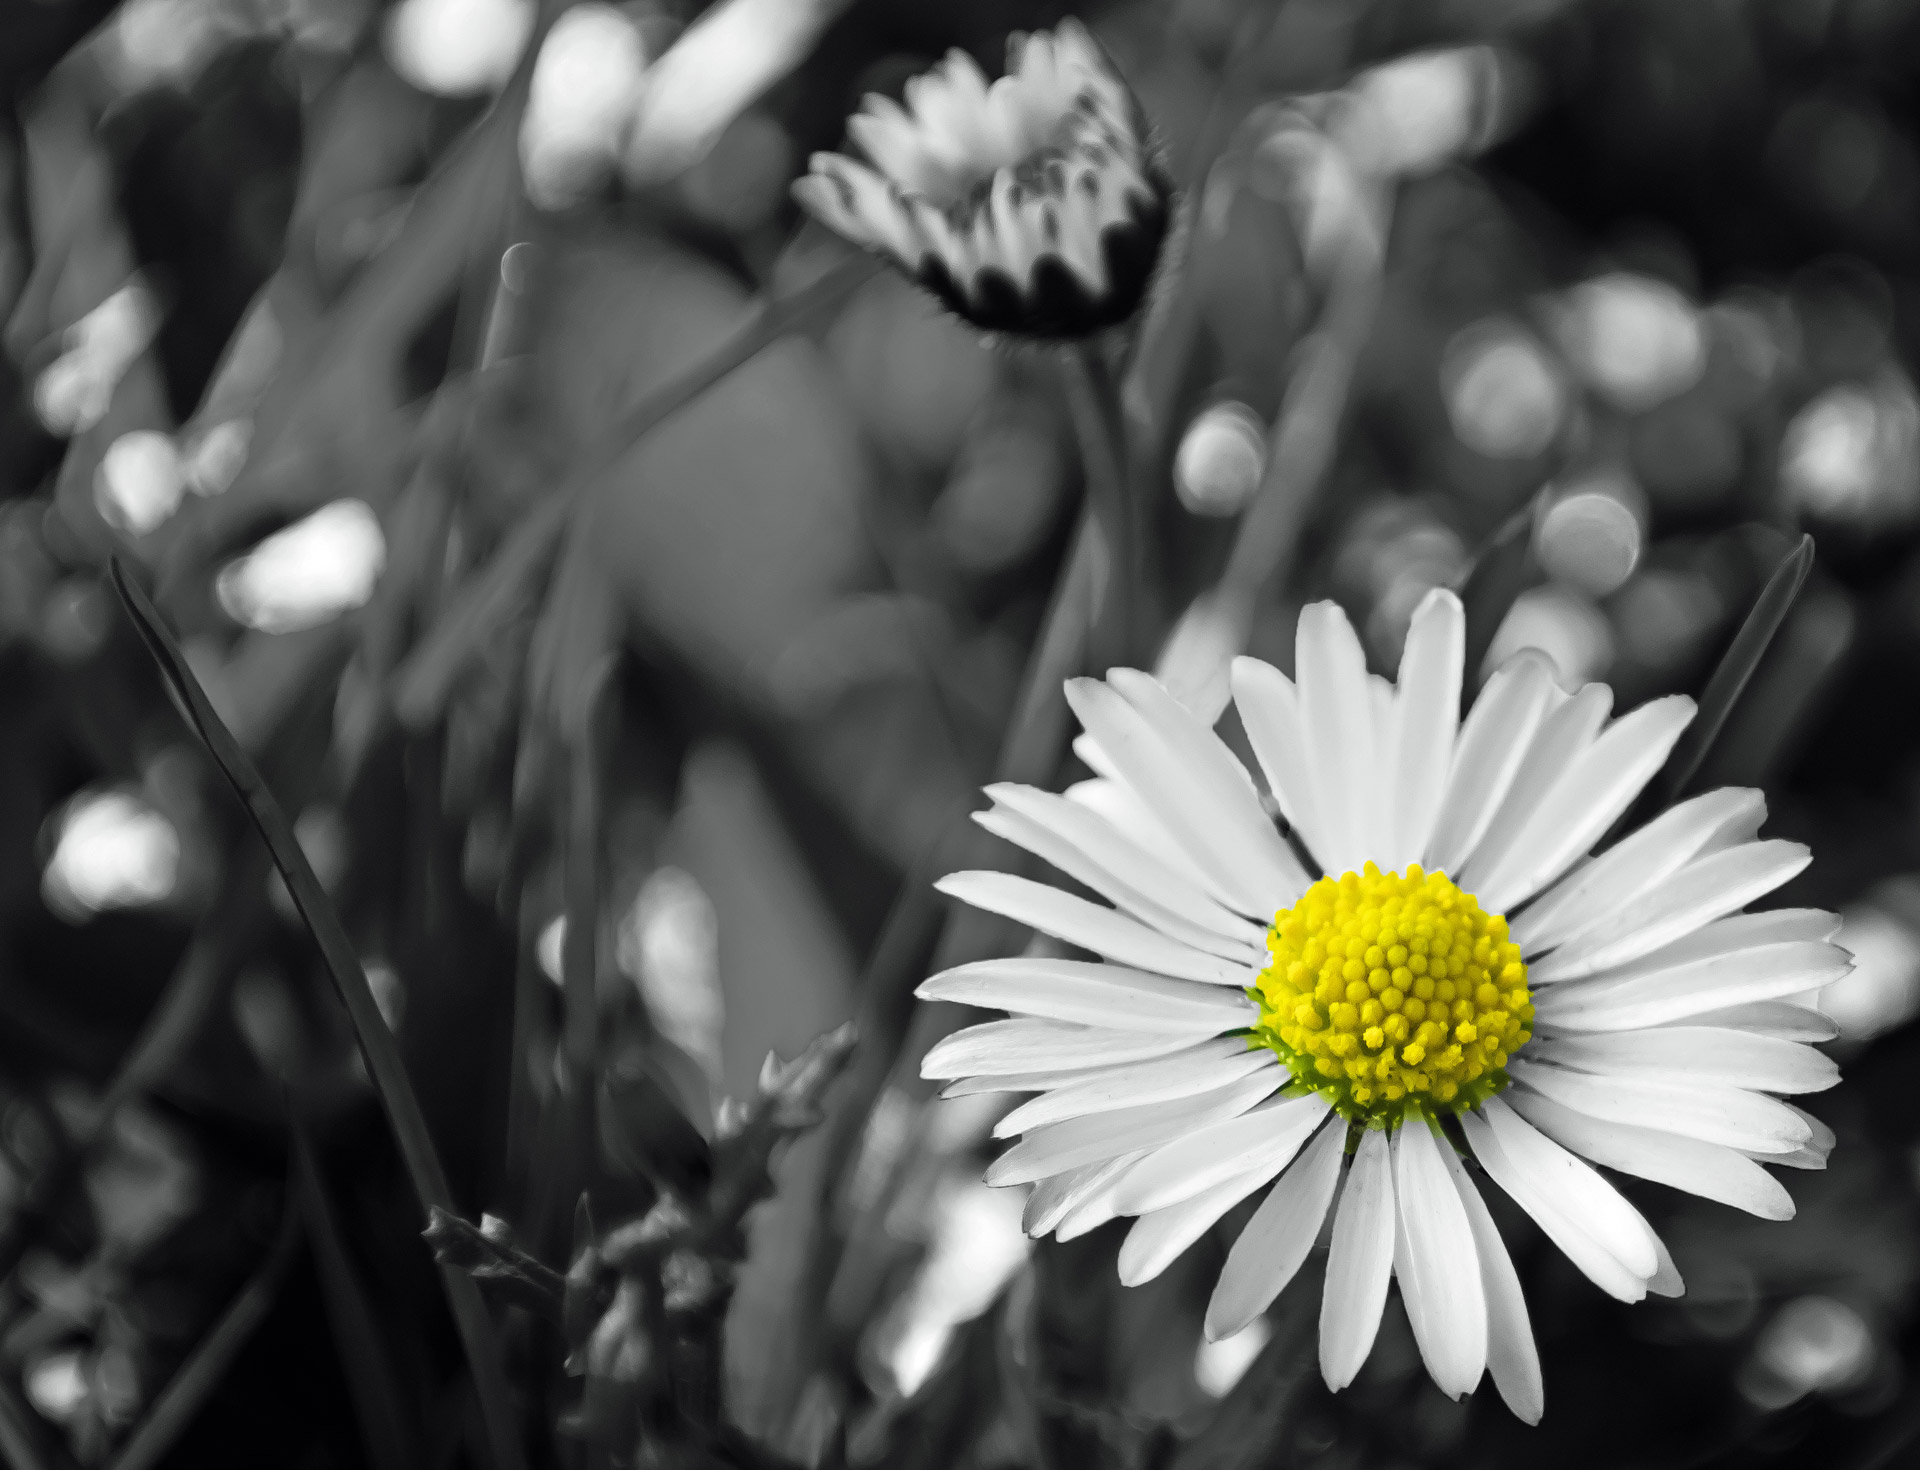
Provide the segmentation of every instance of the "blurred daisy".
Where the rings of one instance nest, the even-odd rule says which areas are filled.
[[[826,225],[863,247],[888,254],[963,317],[986,329],[1051,338],[1080,336],[1130,318],[1141,303],[1166,233],[1170,186],[1149,153],[1138,103],[1099,45],[1079,23],[1068,19],[1053,31],[1010,38],[1007,74],[990,85],[971,58],[958,50],[905,87],[905,107],[871,94],[847,127],[867,164],[833,153],[816,153],[794,193]]]
[[[1658,699],[1610,723],[1611,690],[1594,683],[1568,696],[1536,653],[1501,667],[1460,721],[1464,623],[1457,598],[1435,590],[1415,612],[1395,686],[1367,673],[1360,643],[1337,605],[1307,607],[1297,629],[1297,682],[1251,658],[1234,663],[1233,699],[1294,842],[1275,828],[1249,775],[1214,733],[1146,675],[1126,669],[1067,687],[1085,733],[1076,748],[1100,776],[1061,795],[1002,785],[979,820],[1113,904],[992,871],[950,875],[943,891],[1102,957],[1100,962],[1032,956],[963,965],[924,982],[920,995],[1014,1013],[955,1033],[929,1053],[922,1071],[958,1092],[1032,1092],[996,1130],[1025,1136],[989,1168],[989,1183],[1032,1184],[1025,1227],[1070,1238],[1117,1216],[1138,1216],[1118,1256],[1124,1282],[1150,1280],[1238,1202],[1274,1182],[1230,1252],[1205,1315],[1209,1338],[1231,1336],[1267,1309],[1333,1218],[1319,1330],[1322,1373],[1339,1390],[1366,1360],[1394,1277],[1428,1371],[1450,1396],[1471,1392],[1487,1369],[1512,1411],[1532,1423],[1544,1408],[1539,1363],[1517,1275],[1464,1159],[1472,1158],[1600,1288],[1627,1302],[1683,1289],[1662,1241],[1594,1163],[1780,1219],[1793,1201],[1761,1164],[1822,1167],[1833,1138],[1824,1125],[1776,1097],[1831,1086],[1836,1068],[1807,1043],[1833,1034],[1805,996],[1848,970],[1833,915],[1811,910],[1743,911],[1807,864],[1803,846],[1759,837],[1761,794],[1726,788],[1679,804],[1595,857],[1588,854],[1660,767],[1694,711],[1685,697]]]

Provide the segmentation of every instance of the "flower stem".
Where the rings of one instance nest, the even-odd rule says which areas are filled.
[[[1113,663],[1125,664],[1141,655],[1141,632],[1139,531],[1135,504],[1128,490],[1126,436],[1118,386],[1096,343],[1090,340],[1072,344],[1062,350],[1064,378],[1079,443],[1089,505],[1109,558],[1108,594],[1099,600],[1110,635],[1107,646]]]

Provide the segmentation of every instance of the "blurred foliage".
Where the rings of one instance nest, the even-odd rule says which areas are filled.
[[[1312,1370],[1312,1270],[1257,1333],[1202,1351],[1200,1307],[1237,1216],[1147,1287],[1117,1286],[1117,1226],[1027,1252],[1014,1200],[982,1187],[990,1099],[932,1104],[916,1059],[961,1013],[908,998],[930,958],[1019,944],[1014,931],[927,908],[925,881],[959,851],[1074,549],[1083,478],[1068,390],[1050,357],[982,342],[898,278],[861,270],[790,205],[786,185],[867,90],[891,91],[954,44],[993,64],[1006,32],[1060,16],[1025,0],[555,4],[499,0],[17,0],[0,11],[0,1453],[12,1470],[100,1464],[486,1465],[481,1416],[406,1175],[318,952],[218,772],[171,704],[104,577],[116,551],[153,590],[215,708],[262,770],[359,952],[471,1227],[468,1253],[511,1249],[534,1288],[495,1299],[525,1452],[535,1465],[605,1464],[639,1437],[662,1463],[961,1466],[1920,1464],[1920,1105],[1920,358],[1920,0],[1123,0],[1086,15],[1139,91],[1186,198],[1183,236],[1125,377],[1147,579],[1139,603],[1165,678],[1196,700],[1229,642],[1289,667],[1297,607],[1337,596],[1388,669],[1418,598],[1503,547],[1492,658],[1529,643],[1631,702],[1704,684],[1781,556],[1809,529],[1821,555],[1700,775],[1767,789],[1773,827],[1819,857],[1783,899],[1840,909],[1862,968],[1829,995],[1848,1081],[1817,1104],[1841,1138],[1830,1172],[1794,1175],[1791,1225],[1632,1186],[1692,1287],[1678,1302],[1618,1307],[1505,1210],[1542,1344],[1550,1408],[1538,1431],[1428,1384],[1397,1306],[1360,1381],[1335,1398]],[[1374,253],[1298,165],[1320,95],[1350,85],[1379,102]],[[761,1065],[858,1016],[852,1072]],[[1061,782],[1084,774],[1042,721],[1043,764]],[[724,1389],[726,1407],[676,1398],[692,1373]],[[1364,69],[1458,46],[1440,71]],[[675,1439],[675,1414],[727,1428]]]

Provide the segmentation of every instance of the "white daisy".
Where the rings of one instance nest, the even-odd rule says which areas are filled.
[[[1367,673],[1360,643],[1337,605],[1307,607],[1297,627],[1297,682],[1251,658],[1234,664],[1233,695],[1248,739],[1297,846],[1270,821],[1253,780],[1223,742],[1149,676],[1128,669],[1068,685],[1083,756],[1101,775],[1061,795],[1002,785],[981,824],[1038,855],[1112,905],[994,871],[952,874],[942,890],[1102,958],[1025,957],[966,964],[925,981],[920,995],[1013,1013],[953,1034],[928,1054],[922,1072],[960,1092],[1034,1093],[1000,1122],[997,1136],[1024,1135],[987,1172],[993,1184],[1032,1184],[1026,1228],[1071,1238],[1117,1216],[1138,1216],[1118,1256],[1128,1285],[1154,1277],[1236,1203],[1274,1182],[1231,1250],[1205,1315],[1209,1337],[1229,1336],[1267,1309],[1332,1221],[1320,1325],[1320,1364],[1330,1388],[1350,1383],[1373,1345],[1390,1280],[1396,1278],[1425,1363],[1445,1393],[1465,1395],[1487,1368],[1512,1411],[1533,1423],[1544,1407],[1539,1363],[1516,1273],[1462,1155],[1472,1158],[1600,1288],[1625,1301],[1683,1289],[1670,1257],[1646,1221],[1592,1164],[1672,1185],[1774,1219],[1790,1217],[1793,1201],[1762,1164],[1823,1167],[1832,1132],[1776,1095],[1820,1090],[1838,1079],[1833,1062],[1805,1043],[1833,1034],[1807,996],[1849,969],[1832,914],[1811,910],[1743,911],[1807,865],[1805,847],[1757,837],[1765,806],[1758,791],[1722,789],[1682,802],[1595,856],[1591,850],[1661,766],[1694,711],[1686,697],[1661,698],[1610,722],[1611,690],[1598,683],[1564,694],[1541,657],[1523,653],[1496,673],[1460,720],[1464,623],[1456,597],[1436,591],[1416,611],[1395,685]]]
[[[794,185],[798,201],[829,227],[866,248],[888,254],[963,317],[989,330],[1045,337],[1077,337],[1130,318],[1140,304],[1166,234],[1170,186],[1148,150],[1139,106],[1101,48],[1078,22],[1068,19],[1052,32],[1010,37],[1007,74],[990,85],[971,58],[959,50],[905,87],[905,106],[870,94],[847,128],[868,164],[826,151],[812,156],[809,174]]]

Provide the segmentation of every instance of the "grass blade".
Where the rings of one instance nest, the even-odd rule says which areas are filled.
[[[1533,510],[1531,503],[1508,519],[1480,550],[1460,590],[1465,616],[1465,650],[1462,701],[1469,702],[1478,686],[1479,673],[1498,630],[1517,599],[1538,573],[1532,550]]]
[[[1814,562],[1814,543],[1811,535],[1803,535],[1800,541],[1776,567],[1704,689],[1695,718],[1676,745],[1657,784],[1657,811],[1681,797],[1721,732],[1791,608]]]
[[[291,1126],[295,1190],[322,1290],[341,1365],[354,1404],[368,1461],[374,1470],[405,1470],[414,1463],[405,1414],[397,1391],[394,1370],[371,1307],[340,1234],[336,1214],[304,1128],[295,1117]]]
[[[267,1316],[300,1236],[298,1212],[289,1203],[280,1235],[268,1255],[209,1334],[200,1343],[154,1403],[152,1409],[110,1463],[109,1470],[152,1470],[186,1429],[235,1358]]]
[[[452,1212],[454,1206],[445,1173],[394,1041],[379,1010],[358,957],[280,807],[252,761],[219,718],[153,604],[116,555],[110,563],[114,585],[168,685],[250,815],[320,951],[352,1022],[366,1066],[396,1139],[424,1217],[437,1205]],[[518,1470],[524,1461],[494,1330],[475,1286],[463,1273],[442,1270],[442,1277],[486,1421],[496,1470]]]

